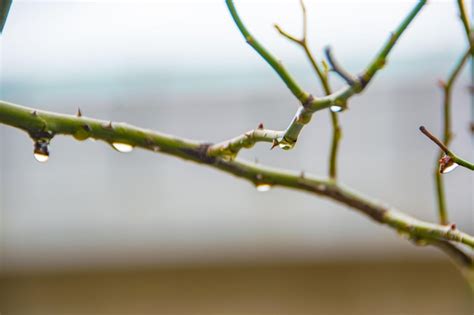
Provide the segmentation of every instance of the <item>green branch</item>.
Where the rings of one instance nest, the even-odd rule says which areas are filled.
[[[250,148],[254,146],[258,142],[264,142],[277,143],[278,139],[282,137],[282,132],[272,130],[264,129],[262,123],[255,129],[247,132],[232,139],[215,144],[211,145],[207,151],[208,155],[214,157],[221,157],[228,160],[234,160],[242,148]]]
[[[332,94],[327,73],[321,70],[317,63],[316,59],[311,51],[307,41],[307,12],[303,0],[300,0],[300,4],[302,9],[303,19],[303,34],[301,39],[296,38],[283,30],[279,25],[275,24],[275,27],[280,34],[301,47],[304,51],[323,88],[324,92],[326,96]],[[331,110],[330,115],[332,126],[332,138],[329,157],[329,176],[332,180],[337,178],[337,156],[339,144],[342,134],[342,130],[339,123],[338,114]]]
[[[438,139],[422,126],[420,129],[423,133],[440,147],[441,151],[436,161],[434,173],[436,194],[440,224],[448,224],[449,222],[447,211],[446,199],[445,195],[444,182],[442,177],[442,173],[455,167],[452,162],[469,168],[469,163],[455,155],[447,148],[451,141],[452,136],[451,117],[451,110],[452,88],[462,69],[466,63],[470,55],[470,49],[467,49],[453,69],[446,82],[440,82],[443,89],[443,141]],[[450,158],[448,159],[442,158],[445,153]]]
[[[471,28],[469,19],[467,15],[467,11],[465,5],[464,0],[457,0],[459,11],[460,18],[462,22],[464,30],[466,34],[468,42],[471,48],[471,55],[474,54],[474,43],[473,32]]]
[[[260,43],[247,29],[241,20],[234,5],[232,0],[225,0],[230,13],[235,23],[240,31],[242,35],[250,46],[274,69],[290,90],[293,94],[301,103],[305,103],[310,95],[305,92],[290,74],[279,60],[274,56],[267,50]]]
[[[35,143],[46,138],[48,145],[55,135],[69,135],[79,140],[90,138],[101,140],[109,144],[122,144],[168,154],[188,160],[204,164],[247,180],[255,185],[280,186],[308,192],[320,196],[326,197],[355,209],[380,223],[385,224],[408,236],[413,240],[425,239],[446,242],[451,241],[461,243],[474,249],[474,237],[453,228],[425,222],[403,214],[398,211],[368,200],[330,180],[324,180],[301,173],[272,168],[262,165],[239,160],[230,161],[226,159],[209,155],[208,150],[212,144],[193,141],[136,127],[126,124],[94,119],[76,115],[66,115],[36,110],[6,102],[0,101],[0,123],[21,129],[29,134]]]
[[[313,114],[317,111],[332,107],[337,111],[344,109],[349,98],[355,94],[361,93],[379,69],[382,69],[385,64],[386,58],[393,47],[408,26],[426,3],[426,0],[420,0],[417,4],[392,34],[390,38],[364,72],[360,75],[355,83],[329,95],[320,98],[316,98],[304,91],[296,82],[283,65],[254,38],[245,26],[239,16],[232,0],[226,0],[226,4],[233,19],[242,35],[247,41],[277,73],[291,91],[299,100],[302,104],[297,111],[287,128],[282,132],[282,136],[275,140],[280,148],[287,150],[294,147],[300,133],[305,125],[309,123]],[[335,162],[337,154],[337,144],[341,136],[340,128],[334,128],[334,132],[330,160],[330,171],[335,175]],[[237,152],[245,146],[234,146],[234,152]],[[262,141],[269,142],[270,138],[264,137],[255,141]],[[289,35],[289,39],[298,42],[299,40]],[[337,122],[332,115],[332,120],[334,125],[338,126]],[[274,132],[280,135],[280,131]]]

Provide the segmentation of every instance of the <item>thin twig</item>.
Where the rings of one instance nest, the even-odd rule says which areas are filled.
[[[232,0],[226,0],[227,5],[230,13],[235,23],[243,36],[247,42],[277,73],[293,94],[301,103],[305,103],[308,100],[309,94],[303,90],[299,84],[295,80],[279,60],[274,56],[250,33],[241,20],[237,12]]]
[[[474,164],[461,158],[447,148],[447,146],[443,143],[430,132],[423,126],[422,126],[418,129],[440,147],[443,152],[452,159],[453,162],[470,170],[474,170]]]
[[[300,4],[302,9],[303,19],[303,34],[301,40],[283,30],[279,25],[275,24],[275,27],[280,34],[291,41],[299,45],[304,51],[323,88],[325,94],[329,96],[332,92],[329,83],[328,76],[320,68],[313,53],[312,53],[308,44],[307,35],[307,12],[303,0],[300,0]],[[342,129],[339,123],[338,114],[330,110],[330,116],[332,127],[332,139],[330,149],[328,174],[330,178],[336,180],[337,178],[337,156],[339,144],[342,134]]]
[[[355,77],[344,69],[342,67],[337,61],[333,55],[330,47],[326,47],[324,51],[327,59],[331,67],[331,70],[338,74],[342,79],[344,79],[349,86],[352,86],[356,84],[357,80]]]
[[[462,22],[464,30],[466,34],[468,42],[471,48],[471,55],[474,54],[474,44],[473,31],[472,31],[469,19],[467,15],[467,11],[465,5],[464,0],[457,0],[459,11],[460,18]]]
[[[423,126],[420,126],[419,128],[422,133],[424,134],[436,144],[437,144],[444,153],[448,155],[451,154],[450,150],[437,138]]]

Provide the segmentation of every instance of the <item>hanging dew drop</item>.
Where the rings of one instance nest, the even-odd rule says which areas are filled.
[[[129,144],[118,142],[113,142],[112,145],[116,150],[122,153],[127,153],[132,151],[133,150],[133,146]]]
[[[450,172],[457,168],[459,165],[456,163],[454,162],[448,166],[445,167],[441,170],[439,171],[443,174],[445,174]]]
[[[452,171],[459,166],[458,164],[454,162],[452,158],[450,156],[444,155],[439,161],[439,171],[441,174],[445,174],[450,172]]]
[[[338,112],[342,111],[343,108],[342,107],[337,105],[332,105],[334,106],[330,106],[330,110],[333,112]]]
[[[271,189],[271,185],[267,183],[257,183],[256,186],[257,191],[260,192],[266,192],[270,190]]]
[[[47,162],[49,158],[49,154],[48,143],[47,141],[36,141],[34,144],[34,157],[37,161],[42,163]]]
[[[35,159],[39,162],[42,162],[43,163],[48,161],[49,159],[49,155],[44,154],[40,153],[34,153],[34,155]]]
[[[284,150],[288,150],[292,149],[295,145],[296,141],[295,142],[291,142],[285,139],[282,139],[278,144],[279,148],[283,149]]]

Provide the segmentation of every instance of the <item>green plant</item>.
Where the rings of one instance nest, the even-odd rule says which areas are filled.
[[[43,111],[14,104],[0,100],[0,123],[23,130],[33,139],[35,157],[42,162],[48,159],[50,142],[56,135],[71,135],[78,141],[90,138],[104,141],[120,152],[128,152],[137,147],[178,157],[213,167],[249,181],[262,191],[276,185],[299,190],[326,197],[356,210],[404,235],[416,245],[433,245],[447,253],[468,278],[472,276],[474,268],[471,252],[474,247],[474,237],[459,230],[448,221],[442,178],[442,173],[452,170],[457,164],[473,171],[473,164],[454,154],[448,147],[451,136],[451,89],[462,68],[473,55],[473,32],[468,20],[463,0],[457,1],[462,22],[468,39],[469,45],[446,82],[442,84],[444,91],[444,136],[442,142],[421,126],[420,130],[441,148],[440,162],[436,164],[436,177],[440,224],[430,223],[409,216],[395,209],[378,204],[351,191],[337,181],[337,155],[342,132],[338,117],[347,107],[350,98],[364,91],[379,70],[383,68],[392,49],[410,24],[426,4],[426,0],[420,0],[395,30],[363,72],[356,77],[344,70],[335,59],[330,49],[325,50],[327,62],[318,63],[307,43],[306,10],[302,1],[303,17],[303,34],[301,39],[288,34],[279,26],[275,26],[279,33],[303,49],[321,84],[326,95],[318,98],[303,90],[281,62],[274,56],[251,34],[242,21],[232,1],[226,0],[229,11],[239,30],[249,45],[272,67],[301,104],[287,128],[281,131],[267,129],[261,124],[255,129],[216,144],[194,141],[139,128],[123,123],[118,123],[84,117],[79,109],[75,116]],[[324,179],[300,172],[278,169],[238,159],[239,150],[251,148],[256,142],[270,142],[272,148],[278,147],[287,151],[295,146],[299,135],[315,113],[324,110],[329,110],[333,127],[332,139],[329,157],[328,178]],[[346,81],[347,85],[339,91],[332,91],[328,78],[331,70]],[[2,26],[5,21],[10,2],[2,3]]]

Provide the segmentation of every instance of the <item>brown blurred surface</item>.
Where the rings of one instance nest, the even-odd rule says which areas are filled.
[[[473,314],[473,307],[471,297],[467,286],[455,268],[447,263],[434,263],[410,262],[396,263],[378,262],[378,263],[294,265],[274,266],[232,266],[179,268],[97,272],[53,273],[37,275],[3,276],[1,283],[1,315],[36,314],[215,314],[440,314]]]

